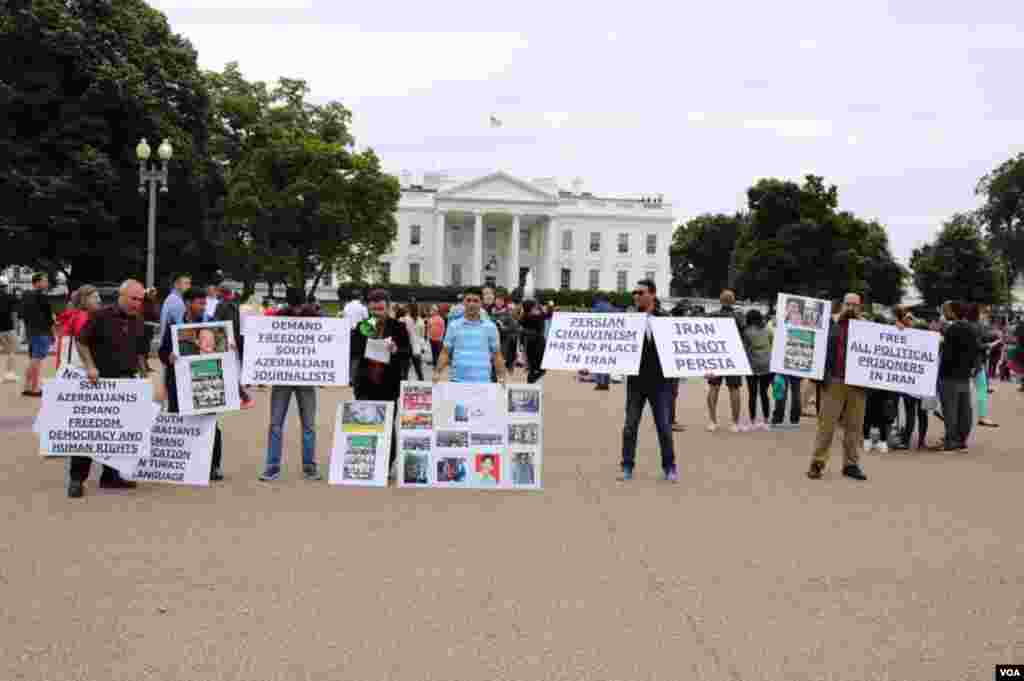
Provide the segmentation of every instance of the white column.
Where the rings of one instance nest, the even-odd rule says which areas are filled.
[[[558,225],[555,216],[549,216],[547,228],[547,237],[544,249],[544,256],[545,272],[542,278],[546,288],[557,289],[560,287],[560,278],[557,269]]]
[[[475,219],[473,241],[473,252],[472,261],[473,271],[469,280],[474,286],[481,286],[483,282],[483,212],[475,212]]]
[[[521,236],[520,227],[520,214],[514,214],[513,218],[511,234],[510,261],[510,273],[508,287],[510,291],[515,290],[519,285],[520,255]]]
[[[438,210],[435,215],[434,258],[434,263],[432,275],[429,282],[434,285],[443,285],[447,278],[444,269],[444,250],[446,246],[445,221],[445,213]]]

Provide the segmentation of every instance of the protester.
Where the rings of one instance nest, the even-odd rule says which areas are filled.
[[[620,481],[630,481],[633,477],[639,424],[641,420],[645,403],[649,403],[658,435],[664,479],[676,483],[678,479],[670,417],[672,390],[671,383],[664,375],[653,336],[648,327],[644,339],[638,375],[628,377],[626,381],[626,404]],[[645,279],[638,282],[633,294],[633,298],[639,312],[658,317],[666,316],[664,312],[655,307],[656,287],[653,281]]]
[[[389,298],[387,292],[381,289],[369,291],[367,298],[370,317],[361,325],[358,336],[361,340],[360,360],[358,366],[356,388],[354,395],[356,400],[387,401],[397,404],[400,394],[400,386],[408,366],[408,359],[412,349],[407,322],[389,317]],[[367,340],[383,340],[391,353],[390,361],[386,363],[366,357]],[[396,438],[392,436],[389,464],[393,468],[396,458]]]
[[[284,426],[293,393],[298,406],[302,429],[302,456],[304,477],[308,480],[321,480],[322,476],[315,461],[316,441],[317,392],[316,386],[288,386],[278,385],[272,387],[270,406],[270,423],[265,468],[260,480],[267,482],[278,481],[281,476],[281,469]],[[281,317],[316,317],[315,310],[303,302],[305,298],[302,291],[297,289],[288,289],[287,294],[287,307],[274,316]]]
[[[924,407],[924,402],[921,398],[911,394],[903,393],[899,397],[903,404],[905,415],[905,422],[898,441],[894,448],[900,450],[906,450],[910,449],[915,428],[918,430],[918,449],[925,449],[928,427],[928,412]],[[899,329],[916,328],[916,321],[909,307],[900,305],[894,309],[895,323]]]
[[[773,333],[765,327],[764,318],[759,310],[754,309],[747,311],[743,335],[744,343],[753,375],[747,377],[748,406],[751,430],[769,430],[769,391],[773,378],[770,368],[773,342]],[[763,419],[757,420],[757,410],[758,398],[761,403]]]
[[[206,309],[204,317],[201,321],[206,322],[212,322],[217,320],[217,311],[221,301],[221,291],[219,283],[214,282],[207,285],[206,290]]]
[[[48,357],[52,344],[55,325],[54,314],[47,293],[49,286],[49,279],[45,273],[38,272],[32,275],[32,291],[25,294],[22,301],[19,315],[24,322],[29,343],[29,352],[30,360],[25,377],[25,387],[22,395],[28,397],[41,397],[41,363]]]
[[[813,457],[807,476],[812,479],[820,479],[829,460],[832,442],[837,425],[841,426],[843,433],[842,441],[844,458],[843,476],[862,481],[867,479],[860,466],[863,427],[866,404],[866,395],[863,388],[845,384],[849,322],[860,317],[862,303],[859,294],[847,293],[844,298],[838,321],[830,326],[822,385],[821,404]]]
[[[361,297],[355,296],[344,306],[342,316],[346,318],[350,321],[350,325],[354,328],[361,322],[368,318],[369,314],[367,307],[363,303]]]
[[[506,372],[511,375],[515,369],[516,350],[521,330],[519,321],[515,314],[514,306],[510,306],[505,296],[497,295],[490,311],[490,315],[497,328],[499,336],[499,345],[505,362]],[[492,380],[496,380],[496,376],[492,375]]]
[[[428,324],[428,332],[432,356],[432,366],[436,369],[443,344],[446,325],[444,316],[438,305],[431,306],[431,315]]]
[[[161,309],[159,335],[161,340],[167,327],[173,324],[180,324],[185,314],[185,306],[182,296],[185,291],[191,288],[192,280],[189,274],[182,273],[176,275],[172,281],[172,288],[165,300]]]
[[[406,331],[409,347],[408,351],[401,360],[401,380],[408,380],[411,367],[415,369],[418,381],[424,381],[424,376],[422,366],[421,351],[422,337],[417,335],[416,322],[413,316],[415,307],[411,304],[407,306],[400,306],[396,311],[397,321],[401,323]],[[373,317],[373,305],[371,300],[370,310]]]
[[[783,379],[786,389],[781,392],[781,399],[775,400],[772,418],[772,429],[799,429],[802,412],[801,400],[802,396],[802,378],[798,376],[784,375]],[[792,299],[788,302],[783,322],[783,327],[795,326],[799,328],[805,327],[807,323],[798,303]],[[785,424],[785,415],[787,400],[787,393],[789,405],[789,424]]]
[[[725,380],[729,393],[732,421],[731,432],[736,433],[741,432],[740,423],[741,414],[740,389],[744,381],[741,376],[726,376]],[[712,373],[707,373],[706,378],[709,387],[707,395],[707,405],[709,417],[708,432],[714,432],[718,430],[717,412],[720,389],[722,382],[722,377],[716,376]],[[744,321],[739,312],[735,310],[735,293],[728,289],[722,291],[720,297],[721,309],[715,316],[719,317],[732,318],[736,321],[738,331],[742,334]]]
[[[608,298],[605,294],[599,293],[594,296],[592,311],[595,313],[611,313],[615,311]],[[595,390],[600,391],[610,391],[610,374],[606,373],[594,373],[595,385]],[[678,395],[678,380],[675,383],[675,394]],[[672,424],[676,423],[673,413]],[[674,400],[673,402],[673,411],[674,413]]]
[[[863,446],[864,452],[869,452],[873,449],[881,453],[888,453],[888,443],[890,438],[892,425],[898,408],[896,400],[898,395],[889,391],[874,388],[866,389],[865,410],[863,433],[864,442]],[[879,437],[877,443],[872,440],[872,433],[873,429],[878,429]]]
[[[477,287],[466,288],[463,298],[464,315],[449,322],[443,344],[443,348],[437,364],[435,382],[445,381],[450,363],[452,370],[451,382],[464,383],[491,383],[492,367],[498,383],[505,383],[506,375],[505,364],[499,347],[497,328],[493,322],[481,317],[482,290]]]
[[[117,303],[100,309],[92,313],[80,333],[78,349],[88,380],[95,383],[101,378],[128,379],[143,377],[147,370],[144,325],[142,312],[146,291],[140,282],[128,279],[120,285]],[[92,461],[91,457],[71,456],[69,468],[68,498],[81,498],[84,494],[84,483],[90,472]],[[103,465],[99,485],[101,489],[123,489],[136,487],[136,483],[123,480],[115,469]]]
[[[967,441],[973,426],[973,416],[971,384],[980,354],[980,345],[976,330],[965,320],[966,304],[961,302],[947,302],[943,307],[943,313],[948,324],[945,329],[941,346],[939,370],[941,409],[946,431],[942,447],[943,451],[968,451]]]
[[[543,355],[546,342],[544,332],[544,310],[534,300],[525,300],[523,304],[520,325],[520,333],[527,361],[527,382],[532,384],[545,375],[546,371],[542,369]]]
[[[16,300],[8,291],[6,282],[0,285],[0,356],[6,355],[6,370],[2,378],[2,383],[17,383],[17,376],[15,372],[15,354],[17,349],[16,314]]]
[[[220,300],[216,308],[212,321],[219,322],[230,322],[232,326],[232,332],[234,347],[237,354],[237,358],[240,368],[242,363],[244,348],[244,337],[241,331],[241,308],[236,301],[230,288],[223,279],[217,287]],[[239,381],[240,409],[249,409],[255,406],[255,402],[244,386]]]
[[[989,376],[988,374],[989,356],[1000,339],[992,327],[988,309],[983,310],[983,306],[976,304],[969,304],[966,319],[978,336],[979,344],[978,366],[975,373],[974,385],[975,391],[975,401],[978,416],[977,425],[984,427],[996,428],[1000,425],[989,418],[990,404]]]
[[[69,300],[69,306],[57,318],[61,339],[57,360],[58,368],[66,366],[77,369],[85,369],[79,350],[79,337],[91,315],[101,309],[102,304],[98,290],[92,285],[83,285],[73,293]]]
[[[164,382],[168,405],[167,412],[176,414],[180,411],[178,398],[175,367],[178,357],[173,352],[173,327],[168,325],[161,339],[158,355],[164,367]],[[181,324],[193,324],[202,323],[206,318],[207,293],[199,288],[191,288],[182,295],[186,308]],[[222,436],[219,421],[215,428],[209,481],[220,481],[224,479],[222,468]]]

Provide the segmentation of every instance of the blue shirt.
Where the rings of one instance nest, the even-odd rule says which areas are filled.
[[[482,319],[473,323],[462,316],[450,322],[445,334],[444,345],[448,352],[451,368],[451,381],[458,383],[491,383],[492,356],[498,351],[498,334],[496,325],[491,321]]]
[[[162,339],[166,329],[171,325],[183,323],[186,307],[180,294],[177,290],[173,290],[165,300],[161,311],[160,328],[159,332]]]

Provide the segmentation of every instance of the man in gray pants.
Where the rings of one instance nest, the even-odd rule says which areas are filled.
[[[943,307],[943,314],[949,323],[943,334],[939,372],[940,398],[945,426],[945,437],[942,447],[943,451],[966,451],[968,438],[973,426],[973,415],[971,383],[979,354],[979,340],[975,331],[965,320],[965,304],[960,302],[947,302]]]

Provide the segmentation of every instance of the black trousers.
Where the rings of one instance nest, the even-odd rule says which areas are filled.
[[[904,443],[909,447],[911,442],[911,438],[916,426],[918,429],[918,440],[919,444],[923,444],[926,439],[929,423],[927,411],[922,406],[922,400],[918,397],[903,394],[901,397],[903,401],[906,414],[906,421],[902,436]]]
[[[799,425],[801,418],[800,389],[802,380],[800,377],[790,376],[785,376],[787,387],[788,398],[790,403],[790,423],[794,425]],[[772,419],[772,424],[777,425],[782,424],[784,419],[786,403],[786,398],[775,401]]]
[[[748,407],[750,420],[754,421],[756,417],[758,399],[760,397],[764,419],[769,420],[769,390],[774,378],[773,374],[764,374],[762,375],[752,375],[746,377],[748,392]]]
[[[868,390],[863,430],[864,440],[870,439],[871,428],[879,428],[880,442],[888,442],[892,423],[889,411],[889,403],[892,397],[889,392],[878,390]]]

